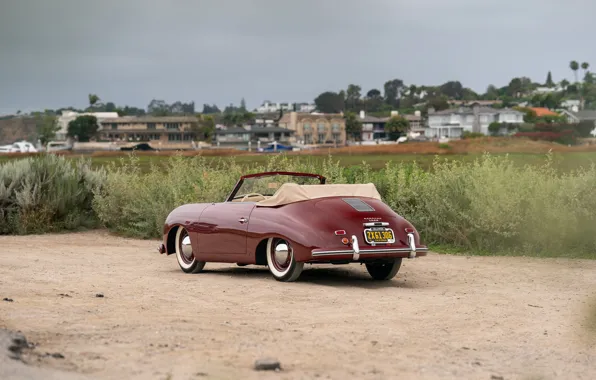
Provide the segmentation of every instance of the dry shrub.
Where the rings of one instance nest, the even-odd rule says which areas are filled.
[[[132,154],[101,170],[91,170],[88,159],[73,160],[53,155],[42,155],[8,162],[0,166],[0,233],[8,234],[55,231],[96,225],[97,218],[112,231],[140,238],[157,238],[161,236],[164,220],[171,210],[185,203],[223,201],[241,174],[275,170],[319,173],[325,175],[330,183],[375,183],[385,202],[397,212],[412,221],[427,243],[445,245],[478,253],[521,254],[541,256],[596,257],[596,198],[592,195],[596,185],[596,170],[595,166],[561,174],[552,168],[552,155],[547,155],[543,166],[528,165],[521,167],[506,156],[497,157],[485,154],[470,164],[437,157],[430,172],[413,163],[389,163],[381,170],[375,171],[366,163],[345,169],[330,156],[325,160],[285,154],[268,156],[266,163],[247,168],[237,164],[233,158],[209,159],[203,156],[185,157],[181,154],[168,157],[166,167],[152,165],[148,174],[142,171],[138,155]]]
[[[184,159],[180,156],[171,157],[165,171],[153,168],[149,174],[142,174],[135,157],[121,168],[112,167],[106,184],[95,198],[94,205],[101,220],[114,231],[140,237],[160,237],[166,214],[179,205],[192,202],[222,202],[239,177],[250,172],[281,170],[313,172],[327,176],[329,183],[375,183],[385,202],[397,212],[413,222],[427,243],[447,245],[473,251],[517,254],[596,257],[596,215],[592,211],[596,206],[596,199],[592,195],[592,189],[596,188],[596,171],[594,167],[561,175],[551,167],[551,157],[547,156],[543,166],[516,166],[507,156],[496,157],[486,154],[471,164],[437,158],[430,173],[415,164],[389,163],[381,171],[373,171],[367,163],[349,168],[343,168],[330,157],[323,162],[284,155],[269,156],[267,163],[244,170],[231,159],[220,159],[215,166],[202,157]]]
[[[383,177],[385,200],[392,208],[412,221],[421,232],[425,240],[430,243],[441,244],[477,251],[535,255],[580,256],[596,258],[596,215],[592,211],[596,205],[591,189],[596,188],[596,167],[560,175],[552,167],[550,155],[543,166],[516,166],[507,156],[499,157],[484,155],[469,166],[456,161],[436,160],[432,172],[427,173],[416,167],[388,164]]]
[[[105,172],[101,170],[97,171],[91,170],[89,160],[72,161],[58,156],[45,154],[7,162],[0,166],[0,234],[15,234],[38,233],[65,230],[72,230],[84,227],[93,227],[97,225],[98,221],[92,208],[93,191],[101,186],[104,180]]]

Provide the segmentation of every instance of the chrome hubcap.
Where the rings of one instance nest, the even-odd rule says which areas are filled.
[[[276,245],[275,247],[274,258],[276,262],[276,263],[279,267],[283,267],[287,266],[288,263],[290,258],[290,251],[288,246],[286,243],[282,242],[282,243]]]
[[[191,242],[190,238],[187,234],[182,240],[180,249],[182,254],[186,259],[191,260],[192,260],[193,256]]]

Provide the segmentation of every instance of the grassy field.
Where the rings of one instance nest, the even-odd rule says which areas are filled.
[[[465,162],[472,162],[486,152],[498,157],[507,154],[516,165],[543,165],[547,153],[552,152],[553,167],[561,172],[566,172],[580,168],[584,168],[596,163],[596,145],[585,145],[570,147],[553,143],[504,138],[487,138],[453,141],[448,144],[439,144],[435,142],[368,146],[355,146],[284,153],[306,163],[319,164],[331,154],[344,168],[360,165],[365,162],[374,170],[381,170],[388,162],[401,163],[415,162],[424,169],[430,170],[437,155],[444,159]],[[185,151],[177,153],[186,156],[204,155],[211,162],[233,159],[238,164],[251,167],[260,166],[266,163],[271,153],[266,154],[226,149],[215,149],[198,151]],[[93,169],[113,164],[119,166],[128,156],[130,152],[97,152],[87,155],[64,153],[67,157],[75,158],[83,156],[91,158]],[[145,172],[149,170],[152,164],[164,167],[169,157],[177,152],[171,151],[140,152],[134,153],[139,159],[140,169]],[[13,154],[9,155],[0,155],[0,164],[9,160],[21,158],[29,154]]]
[[[519,152],[482,154],[477,151],[436,155],[431,153],[397,152],[380,148],[375,152],[357,149],[332,153],[320,151],[307,154],[240,154],[223,157],[198,155],[194,152],[183,152],[175,156],[162,152],[129,157],[112,153],[91,155],[90,159],[75,164],[74,156],[40,155],[18,159],[14,156],[0,166],[0,191],[0,205],[0,234],[24,234],[78,229],[100,225],[122,235],[152,239],[161,236],[164,221],[170,211],[181,204],[222,201],[241,175],[253,172],[278,170],[315,172],[326,176],[329,183],[373,183],[387,205],[414,224],[426,243],[445,252],[464,252],[472,254],[494,254],[596,258],[596,200],[592,195],[596,182],[596,151]],[[106,166],[109,170],[93,170]]]
[[[415,162],[426,170],[432,170],[432,164],[437,154],[401,154],[397,153],[377,154],[347,154],[333,154],[333,158],[339,161],[343,167],[357,166],[365,162],[370,165],[373,170],[381,170],[388,162],[401,163],[408,163]],[[585,168],[596,163],[596,152],[555,152],[551,154],[554,168],[561,172],[567,172],[581,168]],[[240,165],[250,167],[261,166],[266,163],[271,154],[241,154],[226,156],[208,156],[207,160],[214,163],[220,160],[233,160]],[[496,157],[508,155],[515,164],[520,166],[527,165],[542,165],[545,161],[546,153],[492,153]],[[153,164],[164,168],[170,155],[153,155],[140,153],[136,154],[142,171],[147,172]],[[101,156],[90,156],[93,168],[105,167],[114,164],[121,167],[123,161],[127,161],[128,153],[123,153],[119,155]],[[470,153],[466,154],[438,154],[441,159],[470,163],[479,158],[483,153]],[[306,163],[319,164],[328,157],[324,155],[295,155],[296,160]],[[0,163],[21,158],[13,154],[12,156],[0,156]],[[80,155],[73,155],[68,158],[82,157]]]

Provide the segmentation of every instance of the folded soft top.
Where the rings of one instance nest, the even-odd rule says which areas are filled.
[[[257,202],[257,206],[272,207],[313,199],[320,198],[341,196],[346,197],[367,197],[381,200],[381,196],[373,183],[361,184],[336,184],[314,185],[300,185],[293,183],[284,183],[273,195],[267,199]]]

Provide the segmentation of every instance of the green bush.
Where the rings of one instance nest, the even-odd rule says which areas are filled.
[[[596,167],[560,174],[553,169],[551,157],[547,156],[543,166],[519,166],[506,156],[498,157],[485,155],[471,163],[436,158],[429,172],[416,164],[388,162],[382,170],[373,171],[367,163],[345,169],[331,157],[324,161],[282,155],[271,155],[265,164],[246,167],[237,164],[233,158],[222,158],[215,162],[205,157],[170,157],[166,166],[152,166],[149,173],[142,173],[140,160],[133,154],[119,165],[115,163],[104,170],[92,171],[88,160],[74,161],[52,155],[45,155],[7,162],[0,167],[0,234],[38,233],[98,226],[98,221],[114,232],[139,238],[160,238],[167,213],[185,203],[223,201],[241,174],[276,170],[312,172],[325,175],[330,183],[375,183],[385,202],[417,227],[426,243],[446,246],[477,253],[522,254],[541,256],[596,257],[596,198],[592,196],[596,183]]]
[[[189,157],[175,156],[170,157],[165,167],[152,166],[149,173],[142,173],[138,158],[133,155],[119,167],[114,164],[109,169],[105,186],[97,191],[94,200],[94,209],[104,225],[113,231],[124,235],[144,238],[161,237],[163,224],[169,212],[178,206],[186,203],[215,202],[223,201],[241,175],[256,172],[282,170],[286,171],[325,172],[330,181],[344,181],[343,169],[338,162],[325,162],[321,165],[313,165],[310,160],[291,159],[286,156],[278,155],[271,156],[266,165],[246,168],[236,164],[233,158],[221,158],[215,163],[202,156]]]
[[[477,251],[519,254],[596,257],[596,200],[591,193],[596,185],[596,171],[594,167],[560,176],[552,169],[550,159],[541,167],[526,166],[521,168],[514,165],[508,157],[497,158],[486,155],[469,165],[454,161],[435,161],[433,171],[428,173],[416,167],[412,169],[397,165],[389,165],[385,171],[384,181],[388,186],[383,195],[387,203],[400,214],[409,219],[419,230],[427,243],[446,245]]]
[[[381,171],[373,171],[367,163],[349,168],[341,168],[331,157],[321,164],[315,164],[309,159],[289,158],[283,155],[270,156],[267,164],[244,170],[231,159],[221,159],[214,167],[201,157],[189,158],[171,157],[164,174],[163,169],[153,168],[149,174],[142,174],[134,157],[123,168],[110,168],[105,186],[95,194],[94,206],[99,218],[113,231],[137,237],[160,237],[164,220],[171,210],[184,203],[222,201],[243,173],[278,170],[316,172],[327,176],[329,183],[375,183],[385,202],[397,212],[411,221],[419,230],[425,242],[473,251],[519,254],[596,257],[596,204],[592,191],[596,186],[596,171],[595,167],[562,175],[556,173],[549,158],[542,167],[530,166],[518,167],[507,157],[484,156],[471,164],[437,158],[431,171],[426,171],[416,164],[389,163]]]
[[[84,227],[92,228],[99,224],[92,207],[93,192],[101,186],[105,178],[105,171],[101,170],[97,171],[91,170],[89,160],[72,161],[55,155],[43,155],[6,162],[0,166],[0,234],[18,234],[39,233],[64,230],[72,230]]]

